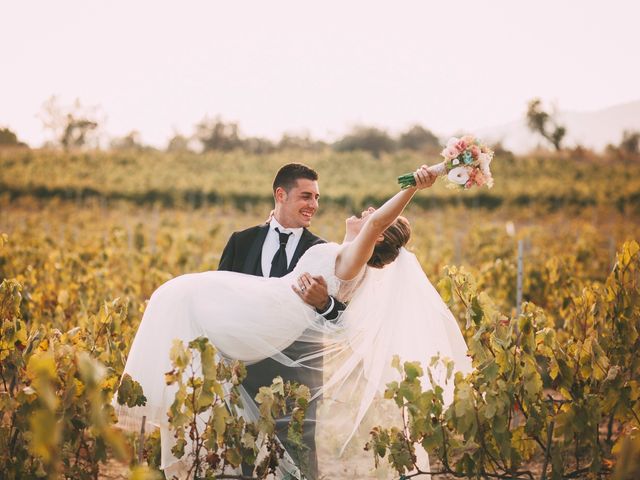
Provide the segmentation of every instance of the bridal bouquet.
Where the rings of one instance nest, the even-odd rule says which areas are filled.
[[[446,175],[449,182],[448,188],[470,188],[475,185],[480,186],[486,185],[490,189],[493,185],[493,179],[489,167],[491,161],[493,157],[494,152],[473,136],[467,135],[460,138],[452,137],[448,142],[441,154],[446,160],[438,164],[429,167],[428,169],[440,176]],[[416,185],[413,173],[409,173],[398,177],[398,181],[403,189]]]

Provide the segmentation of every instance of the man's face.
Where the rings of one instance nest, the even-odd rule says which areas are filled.
[[[277,188],[275,193],[276,201],[276,218],[284,228],[291,228],[308,227],[314,214],[318,210],[319,190],[317,181],[302,178],[296,181],[296,185],[288,192],[281,188]]]

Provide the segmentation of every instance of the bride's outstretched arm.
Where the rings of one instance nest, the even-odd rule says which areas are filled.
[[[378,209],[369,216],[358,234],[342,251],[336,261],[336,275],[340,278],[346,280],[353,278],[357,275],[372,255],[375,245],[382,233],[395,221],[418,190],[429,187],[434,183],[437,176],[427,169],[426,165],[421,167],[415,172],[416,186],[402,190],[389,199]]]

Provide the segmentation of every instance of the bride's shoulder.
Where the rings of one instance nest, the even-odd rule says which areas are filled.
[[[324,262],[334,262],[340,250],[341,245],[334,242],[322,242],[314,245],[307,249],[304,254],[305,261]]]
[[[337,253],[341,249],[342,245],[334,242],[325,242],[321,243],[318,243],[314,245],[307,250],[307,253],[324,254]]]

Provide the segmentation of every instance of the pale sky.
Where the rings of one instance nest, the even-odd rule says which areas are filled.
[[[136,128],[145,143],[164,146],[175,130],[188,135],[205,115],[239,123],[243,134],[278,139],[283,132],[310,132],[315,138],[335,139],[357,124],[375,125],[396,133],[417,122],[441,135],[500,124],[522,117],[528,100],[536,96],[557,104],[561,110],[588,111],[640,99],[640,71],[638,29],[640,2],[634,0],[428,1],[323,0],[241,1],[80,0],[76,1],[22,0],[0,4],[0,126],[8,126],[34,147],[46,139],[38,115],[45,100],[55,93],[65,105],[79,98],[84,105],[99,105],[106,118],[104,129],[111,135],[123,135]]]

